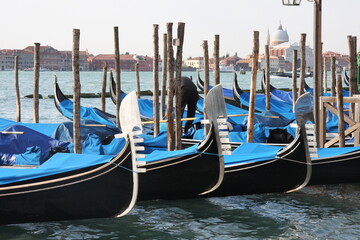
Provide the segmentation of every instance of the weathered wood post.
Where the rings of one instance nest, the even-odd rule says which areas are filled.
[[[271,97],[270,92],[270,58],[269,49],[269,45],[265,45],[265,73],[264,71],[265,77],[265,83],[266,83],[265,87],[266,105],[266,110],[270,110],[271,107],[270,104]]]
[[[103,69],[103,75],[102,84],[101,101],[101,107],[102,111],[106,111],[106,90],[107,74],[107,64],[108,63],[104,62]]]
[[[182,119],[181,103],[182,99],[181,98],[181,77],[182,59],[183,45],[184,39],[185,23],[181,22],[178,23],[177,35],[176,44],[177,48],[176,57],[176,71],[175,86],[176,92],[175,90],[176,96],[176,140],[176,148],[177,150],[181,149],[181,144],[182,126],[181,117]]]
[[[354,36],[349,35],[348,37],[349,51],[349,55],[350,59],[349,64],[349,86],[350,96],[354,96],[353,95],[358,93],[357,86],[357,64],[356,60],[357,56],[356,43],[356,37]],[[353,118],[354,116],[355,104],[351,102],[350,107],[350,111],[349,115]]]
[[[110,91],[113,78],[113,72],[110,68],[109,73],[110,71],[109,80],[109,93]]]
[[[141,92],[140,83],[139,68],[139,61],[136,61],[135,66],[136,81],[137,97],[139,100],[141,97]]]
[[[120,114],[119,110],[120,110],[121,99],[120,95],[121,95],[120,91],[121,89],[120,70],[120,62],[119,43],[119,37],[118,28],[116,25],[114,28],[114,35],[115,55],[115,61],[116,81],[116,123],[117,127],[120,127],[120,118],[119,114]]]
[[[342,79],[341,75],[339,75],[337,76],[336,87],[336,94],[338,113],[338,124],[339,142],[339,147],[345,147],[345,139],[344,130],[345,132],[344,124],[344,120],[343,101],[342,83]]]
[[[327,93],[327,85],[328,87],[327,82],[327,59],[325,56],[323,59],[323,93]]]
[[[359,121],[360,123],[360,103],[358,102],[356,103],[355,104],[355,116],[354,121],[358,123]],[[357,130],[353,133],[354,141],[354,146],[360,146],[360,131],[358,130]],[[354,95],[356,97],[360,98],[360,95],[356,95],[358,94]]]
[[[306,45],[305,47],[306,41],[306,34],[304,33],[301,34],[300,47],[301,60],[300,65],[300,75],[299,92],[299,96],[300,96],[304,93],[305,83],[305,79],[306,61]]]
[[[161,119],[163,119],[165,116],[165,109],[166,109],[165,105],[166,99],[167,73],[167,33],[164,33],[163,36],[163,51],[162,70],[162,83],[161,96],[160,111],[161,115]]]
[[[38,123],[39,121],[39,81],[40,61],[40,43],[35,43],[34,46],[34,80],[33,99],[34,108],[33,117],[33,121],[34,123]]]
[[[204,98],[206,98],[206,96],[209,90],[209,61],[208,48],[208,44],[207,40],[203,40],[203,44],[202,45],[203,49],[203,53],[204,71],[204,88],[203,90],[204,94]],[[206,112],[205,110],[204,112]]]
[[[335,57],[331,57],[331,68],[330,66],[331,70],[331,96],[335,96],[336,92],[335,88],[336,84],[336,59]]]
[[[17,122],[21,122],[21,110],[20,93],[19,86],[18,69],[18,56],[15,56],[14,59],[14,64],[15,80],[15,84],[16,102],[16,120]]]
[[[219,57],[219,53],[220,39],[218,34],[215,35],[214,46],[214,54],[213,52],[214,60],[214,86],[215,86],[220,83],[220,76],[219,61],[220,61]]]
[[[172,27],[173,23],[167,23],[167,58],[168,82],[168,101],[167,108],[168,106],[167,114],[168,122],[167,126],[168,144],[168,150],[170,151],[174,150],[175,133],[174,132],[174,111],[173,113],[174,107],[173,103],[174,91],[174,55],[172,43],[173,38],[172,35]]]
[[[208,44],[207,40],[203,40],[203,45],[202,43],[203,48],[204,68],[204,90],[203,88],[204,100],[209,90],[209,63],[208,48]],[[205,137],[209,129],[209,126],[205,124],[204,127],[204,135]],[[207,119],[206,108],[206,104],[204,104],[204,119]]]
[[[256,91],[256,83],[258,67],[259,44],[259,32],[254,30],[253,35],[253,52],[252,57],[253,55],[252,64],[252,74],[250,90],[249,111],[248,121],[247,126],[247,142],[253,142],[254,138],[254,115],[255,111]]]
[[[292,62],[293,60],[292,67],[292,90],[293,102],[292,100],[293,106],[293,112],[295,109],[295,105],[297,98],[297,79],[297,64],[298,66],[297,59],[297,51],[295,48],[292,52],[293,56]]]
[[[159,37],[158,33],[159,25],[154,23],[153,28],[153,44],[154,48],[153,67],[153,99],[154,119],[154,136],[157,136],[159,133]]]
[[[74,153],[79,154],[83,153],[82,152],[81,138],[80,131],[80,104],[81,86],[80,82],[79,63],[79,50],[80,30],[78,29],[73,29],[73,40],[72,59],[73,81],[73,123]]]

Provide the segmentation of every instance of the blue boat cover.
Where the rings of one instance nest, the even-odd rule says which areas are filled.
[[[247,140],[247,127],[244,125],[238,124],[240,125],[235,125],[235,126],[234,130],[229,132],[229,137],[231,142],[246,142]],[[254,127],[254,143],[265,143],[266,141],[266,137],[265,132],[266,134],[266,129],[263,125],[259,124],[255,124]],[[195,135],[194,133],[193,139],[200,140],[204,139],[204,130],[202,129],[198,129],[200,130],[196,130]]]
[[[17,122],[2,118],[0,118],[0,130],[2,131],[12,125],[22,125],[26,127],[41,133],[48,136],[51,136],[56,128],[57,128],[59,124],[49,123],[27,123]]]
[[[93,121],[87,120],[83,120],[81,121],[80,132],[82,140],[86,139],[90,133],[96,134],[100,137],[101,141],[105,138],[110,135],[113,135],[121,132],[119,128],[108,126],[102,127],[104,126],[86,126],[86,124],[94,124],[98,123]],[[73,142],[73,122],[64,122],[60,124],[59,123],[57,127],[53,132],[51,136],[53,138],[62,141]]]
[[[147,162],[152,162],[168,158],[183,156],[190,155],[198,153],[197,148],[198,148],[198,144],[196,144],[188,148],[180,150],[172,151],[156,150],[149,154],[144,158],[140,159],[139,160]]]
[[[224,97],[231,98],[233,99],[233,90],[232,89],[224,88],[223,89],[223,93]]]
[[[292,106],[292,104],[287,103],[283,101],[280,101],[276,99],[272,98],[270,98],[270,109],[273,111],[280,113],[290,113],[293,111]],[[258,111],[262,112],[266,110],[266,98],[264,94],[256,94],[255,109]],[[250,93],[242,91],[239,97],[242,104],[246,106],[249,106]]]
[[[104,115],[95,108],[89,107],[82,107],[81,105],[80,110],[80,119],[89,120],[95,121],[96,122],[100,124],[104,124],[108,126],[111,126],[116,127],[116,123],[112,119],[104,118]],[[73,102],[70,100],[62,100],[59,105],[62,113],[62,114],[70,119],[73,119]]]
[[[259,144],[253,143],[243,143],[233,151],[232,155],[226,155],[224,156],[224,160],[225,166],[228,166],[241,163],[255,162],[275,159],[278,152],[283,147]]]
[[[123,148],[124,147],[126,142],[124,138],[117,138],[113,139],[110,143],[105,145],[101,143],[101,138],[98,136],[94,134],[89,133],[87,137],[87,138],[82,141],[82,153],[84,154],[101,155],[115,155],[119,153]],[[74,151],[74,144],[70,143],[68,146],[70,152],[73,153]]]
[[[38,178],[71,171],[96,165],[109,162],[114,157],[111,155],[91,155],[81,154],[61,153],[57,153],[48,160],[38,167],[29,169],[9,168],[0,168],[0,185],[23,181]]]
[[[335,148],[318,148],[318,158],[321,158],[332,157],[348,153],[360,150],[360,148],[358,145],[357,147],[353,147]]]
[[[13,125],[3,130],[10,132],[23,132],[23,134],[6,134],[0,133],[0,164],[9,165],[19,164],[34,165],[38,165],[40,164],[50,157],[50,149],[53,148],[60,147],[63,149],[67,147],[69,143],[56,140],[43,134],[33,130],[21,125]]]
[[[146,118],[153,119],[153,101],[149,99],[138,99],[138,103],[140,114],[142,118]]]
[[[292,91],[286,91],[275,89],[271,91],[271,97],[276,99],[281,100],[289,104],[290,104],[294,103],[292,102],[293,100]]]
[[[243,114],[248,114],[248,111],[232,105],[227,103],[225,103],[226,109],[228,115]],[[198,111],[202,112],[203,114],[204,110],[204,99],[202,98],[200,98],[197,103],[197,107]],[[246,117],[245,115],[244,117]]]

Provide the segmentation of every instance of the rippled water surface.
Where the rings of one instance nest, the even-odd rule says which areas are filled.
[[[350,184],[347,185],[308,187],[298,192],[286,194],[272,194],[241,196],[175,201],[157,201],[139,202],[129,214],[121,218],[107,219],[98,219],[0,226],[0,240],[6,239],[27,240],[43,239],[66,240],[89,239],[238,239],[358,239],[360,235],[360,208],[359,195],[360,185]],[[14,72],[0,72],[0,109],[1,117],[14,120],[15,116]],[[40,122],[58,122],[67,121],[56,110],[52,99],[41,99],[40,104]],[[82,92],[101,92],[102,72],[86,72],[81,74]],[[53,72],[41,72],[40,93],[45,96],[53,94]],[[20,72],[20,79],[21,95],[32,94],[32,88],[33,76],[31,72]],[[72,94],[72,74],[68,72],[57,73],[60,86],[65,94]],[[23,122],[32,122],[32,99],[21,98]],[[127,92],[135,89],[134,79],[135,73],[125,72],[122,76],[122,89]],[[141,73],[142,90],[151,89],[152,73]],[[81,105],[100,107],[100,98],[93,99],[82,99]],[[272,79],[272,83],[278,87],[287,87],[291,85],[290,79]],[[231,88],[233,74],[222,74],[221,80],[226,88]],[[250,74],[239,76],[241,86],[245,89],[249,87]],[[114,105],[107,98],[107,111],[114,113]],[[183,73],[194,77],[197,73]]]

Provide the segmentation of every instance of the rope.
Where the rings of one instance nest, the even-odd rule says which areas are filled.
[[[125,167],[119,164],[111,163],[111,164],[124,169],[134,173],[138,173],[138,174],[140,173],[136,171]]]
[[[308,165],[313,165],[311,163],[303,162],[297,160],[291,159],[289,159],[281,157],[276,156],[275,158],[280,160],[284,160],[294,162],[296,163]]]

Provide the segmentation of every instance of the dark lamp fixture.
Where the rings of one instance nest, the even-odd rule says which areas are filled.
[[[282,0],[283,5],[288,6],[296,6],[300,5],[301,0]]]

